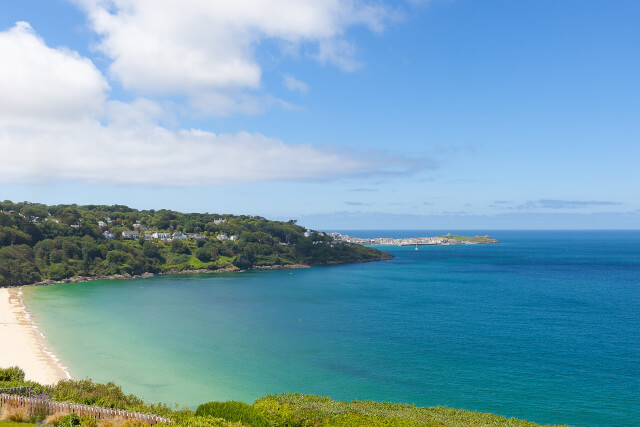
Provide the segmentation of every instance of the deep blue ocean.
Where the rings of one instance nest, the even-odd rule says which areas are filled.
[[[537,422],[593,426],[640,426],[640,231],[481,231],[462,231],[465,235],[488,234],[500,240],[500,244],[452,246],[380,247],[396,256],[390,261],[295,270],[255,271],[233,274],[166,276],[124,281],[104,281],[24,289],[25,301],[53,348],[75,377],[118,382],[125,390],[151,400],[192,406],[211,400],[252,400],[267,393],[297,392],[327,395],[335,399],[367,399],[412,403],[421,406],[439,405],[490,412]],[[394,237],[431,236],[455,230],[429,231],[341,231],[357,237]]]

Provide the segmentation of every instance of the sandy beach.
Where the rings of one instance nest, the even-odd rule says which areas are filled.
[[[17,288],[0,288],[0,367],[4,368],[12,366],[18,366],[24,370],[27,379],[44,384],[52,384],[69,377],[65,371],[47,348],[46,342],[25,311],[21,297]]]

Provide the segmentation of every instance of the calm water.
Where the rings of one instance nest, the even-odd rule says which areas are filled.
[[[394,261],[287,271],[266,271],[219,275],[171,276],[25,289],[25,299],[53,348],[76,378],[89,377],[99,381],[113,380],[149,400],[190,405],[212,400],[243,400],[249,402],[266,393],[297,392],[329,395],[336,399],[370,399],[447,406],[493,412],[544,423],[567,423],[579,425],[640,425],[640,232],[538,232],[494,231],[489,233],[503,242],[497,245],[384,248],[398,257]],[[360,236],[394,236],[436,235],[434,231],[404,232],[351,232]]]

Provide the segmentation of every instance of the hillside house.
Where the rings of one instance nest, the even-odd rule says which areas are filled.
[[[122,235],[124,239],[137,239],[139,236],[139,232],[134,230],[135,231],[128,230],[126,230],[122,232]]]

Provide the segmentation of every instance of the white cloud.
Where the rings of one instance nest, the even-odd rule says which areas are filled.
[[[284,110],[299,110],[300,108],[288,102],[268,94],[257,95],[243,92],[217,91],[205,91],[192,95],[189,100],[189,106],[201,113],[219,116],[228,116],[239,113],[246,114],[260,114],[272,107],[278,107]]]
[[[297,79],[289,74],[283,74],[283,84],[288,90],[293,91],[297,91],[303,94],[307,93],[309,89],[307,83]]]
[[[64,48],[58,49],[47,47],[42,39],[37,36],[29,24],[25,22],[18,22],[13,28],[0,33],[0,51],[2,55],[0,62],[0,120],[9,120],[13,121],[28,120],[35,115],[41,120],[77,120],[81,118],[94,115],[102,109],[109,86],[106,80],[90,60],[82,57],[77,53]]]
[[[241,132],[221,135],[196,129],[172,130],[159,125],[159,121],[171,121],[164,107],[147,99],[138,99],[130,103],[106,100],[107,82],[90,60],[66,49],[47,47],[27,23],[19,23],[13,28],[0,34],[0,50],[5,56],[0,63],[0,136],[1,167],[0,183],[71,181],[111,184],[133,184],[171,186],[204,186],[263,181],[321,179],[404,167],[403,161],[364,155],[341,153],[307,144],[292,145],[257,133]]]
[[[356,49],[354,44],[344,40],[334,39],[320,40],[318,53],[313,56],[322,63],[327,63],[335,66],[344,71],[351,72],[355,71],[361,68],[363,64],[354,58]]]
[[[193,0],[74,0],[86,10],[92,27],[101,37],[98,48],[111,59],[110,73],[128,89],[155,94],[182,94],[193,95],[201,91],[256,89],[261,85],[261,69],[253,52],[264,40],[275,40],[289,45],[316,44],[318,53],[313,56],[322,62],[334,64],[344,70],[353,70],[360,63],[353,58],[356,49],[344,39],[345,32],[350,26],[363,25],[374,31],[381,31],[391,14],[381,3],[373,0],[241,0],[227,1]]]
[[[287,145],[278,139],[244,132],[220,135],[195,129],[173,131],[153,124],[134,127],[115,124],[104,125],[94,121],[60,126],[54,125],[34,131],[31,127],[0,127],[0,150],[3,154],[3,172],[0,176],[1,183],[56,181],[80,181],[92,183],[157,185],[166,186],[209,186],[245,182],[310,179],[335,175],[345,175],[375,166],[309,145]]]
[[[609,207],[610,206],[621,205],[621,202],[603,201],[595,201],[567,200],[543,199],[542,200],[530,201],[524,203],[516,207],[516,209],[578,209],[603,206]]]

